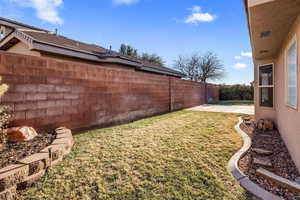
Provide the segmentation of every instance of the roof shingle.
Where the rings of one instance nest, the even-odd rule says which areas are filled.
[[[144,67],[153,69],[157,71],[167,72],[178,76],[182,76],[182,73],[179,72],[175,70],[162,66],[161,66],[148,62],[142,60],[137,58],[125,55],[123,55],[119,53],[99,46],[94,44],[89,44],[74,40],[63,36],[48,32],[36,31],[24,30],[20,31],[29,36],[34,40],[38,42],[45,43],[51,45],[58,46],[63,48],[70,49],[91,54],[97,55],[104,58],[107,57],[116,57],[129,60],[143,65]],[[154,71],[152,70],[148,69],[150,70],[148,71]]]

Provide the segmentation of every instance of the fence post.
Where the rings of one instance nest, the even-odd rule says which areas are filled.
[[[173,101],[172,86],[172,79],[173,78],[169,77],[169,111],[172,112],[173,110]]]
[[[207,104],[207,97],[208,99],[207,95],[208,97],[207,90],[207,84],[208,83],[204,82],[204,104]]]

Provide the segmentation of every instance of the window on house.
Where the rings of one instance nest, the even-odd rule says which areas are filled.
[[[3,39],[5,35],[5,33],[3,29],[0,29],[0,39]]]
[[[273,66],[272,64],[270,65],[259,66],[259,90],[260,106],[265,107],[273,107],[273,96],[274,90],[273,92],[274,87],[273,82]]]
[[[297,107],[297,44],[296,40],[294,40],[289,47],[287,51],[286,66],[287,70],[286,68],[286,100],[288,105],[295,108]]]

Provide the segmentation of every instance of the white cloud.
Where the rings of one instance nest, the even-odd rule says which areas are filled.
[[[246,52],[242,51],[241,54],[241,56],[245,57],[249,57],[252,58],[252,52]]]
[[[212,14],[208,13],[205,13],[201,11],[201,7],[199,6],[193,6],[193,7],[188,10],[190,10],[192,11],[191,15],[190,15],[183,21],[188,24],[192,24],[197,25],[202,22],[211,22],[215,20],[216,18],[216,16]]]
[[[242,69],[247,68],[247,64],[241,63],[236,63],[233,67],[237,69]]]
[[[195,5],[193,7],[188,10],[192,10],[193,13],[196,13],[201,12],[201,8],[202,7]]]
[[[113,3],[119,5],[123,5],[121,4],[128,5],[133,4],[138,2],[140,0],[113,0]]]
[[[59,15],[57,9],[62,5],[63,1],[64,0],[11,0],[9,1],[17,3],[19,6],[35,8],[37,17],[46,22],[48,22],[52,24],[59,24],[59,25],[63,24],[63,21]]]
[[[239,60],[243,58],[241,57],[247,57],[252,58],[252,52],[245,52],[243,50],[239,56],[235,56],[234,59]]]

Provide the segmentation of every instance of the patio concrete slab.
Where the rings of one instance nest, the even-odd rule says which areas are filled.
[[[204,105],[203,105],[187,109],[188,110],[195,111],[199,111],[216,112],[233,113],[243,114],[254,115],[254,106],[242,105],[216,105],[206,104]]]

